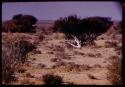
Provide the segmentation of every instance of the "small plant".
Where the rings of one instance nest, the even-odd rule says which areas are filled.
[[[56,62],[60,61],[62,60],[58,58],[54,58],[49,61]]]
[[[43,41],[44,37],[45,38],[44,34],[43,36],[41,32],[40,35],[38,37],[40,41]]]
[[[122,54],[122,47],[118,46],[119,47],[115,47],[115,50],[119,56],[120,55]]]
[[[55,63],[57,64],[52,67],[55,68],[56,68],[60,66],[65,66],[67,64],[65,63],[66,62],[60,61]]]
[[[17,71],[20,73],[25,73],[26,69],[21,68]]]
[[[90,74],[88,74],[88,77],[91,79],[97,79],[94,75]]]
[[[31,73],[28,73],[27,72],[26,77],[34,78],[33,74],[32,76]]]
[[[73,50],[73,46],[69,45],[71,44],[66,44],[66,48],[70,49],[68,50]]]
[[[86,54],[81,52],[75,51],[73,52],[76,54],[80,55],[84,55]]]
[[[98,64],[96,64],[92,67],[97,68],[101,68],[102,66]]]
[[[112,56],[109,57],[111,64],[113,59],[114,60],[118,58],[120,58],[116,55]]]
[[[75,84],[73,82],[69,82],[68,85],[69,86],[73,86]]]
[[[20,83],[23,85],[34,85],[34,82],[31,82],[30,79],[22,79],[24,80]]]
[[[96,56],[97,57],[101,57],[102,56],[101,53],[97,53]]]
[[[90,57],[96,57],[96,55],[91,53],[86,54]]]
[[[46,85],[61,85],[62,81],[62,78],[60,76],[51,74],[47,74],[43,75],[43,81],[44,81]]]
[[[41,51],[37,50],[33,50],[33,53],[36,54],[41,54]]]
[[[45,68],[46,67],[45,64],[40,63],[36,66],[40,68]]]
[[[85,65],[83,64],[84,69],[86,70],[90,70],[92,67],[88,65]]]
[[[31,43],[27,41],[23,40],[20,40],[18,44],[17,45],[18,49],[19,47],[19,56],[20,54],[19,61],[20,59],[23,64],[25,62],[27,57],[26,57],[28,52],[33,51],[31,50],[35,49],[35,46]]]
[[[64,52],[66,50],[62,47],[57,45],[56,47],[55,45],[53,51],[62,52]]]
[[[106,41],[105,44],[106,42],[106,47],[117,47],[118,43],[115,41]]]

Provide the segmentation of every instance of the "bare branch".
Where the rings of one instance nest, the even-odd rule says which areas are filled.
[[[71,35],[74,39],[76,43],[77,44],[74,44],[70,42],[67,41],[67,43],[76,48],[81,48],[81,41],[79,40],[78,39],[76,36]]]

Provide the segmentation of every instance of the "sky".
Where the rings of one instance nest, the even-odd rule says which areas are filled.
[[[55,2],[3,2],[2,5],[2,20],[10,20],[14,15],[19,14],[26,14],[35,16],[38,20],[55,20],[61,17],[63,17],[71,15],[76,15],[81,18],[96,16],[111,17],[112,20],[122,20],[122,6],[121,8],[118,2],[108,1],[98,1],[94,2],[90,1],[89,2],[85,1],[75,1],[69,2],[63,1],[57,2],[57,1]]]

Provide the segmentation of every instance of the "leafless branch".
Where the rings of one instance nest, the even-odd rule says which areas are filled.
[[[76,36],[72,35],[71,36],[73,37],[76,44],[70,43],[72,42],[67,41],[67,43],[76,48],[81,48],[81,42]]]

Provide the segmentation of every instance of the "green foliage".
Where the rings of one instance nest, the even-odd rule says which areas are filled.
[[[58,19],[60,20],[55,21],[54,31],[57,31],[62,32],[66,34],[76,34],[81,33],[79,27],[81,23],[81,20],[78,18],[77,18],[76,14],[75,16],[70,16],[63,18]]]
[[[55,24],[53,30],[54,28],[54,32],[62,32],[66,34],[66,36],[71,35],[71,34],[75,36],[81,40],[81,42],[82,42],[86,41],[90,39],[92,42],[96,37],[96,36],[101,34],[102,33],[106,32],[112,24],[112,20],[111,22],[110,18],[104,17],[90,17],[82,19],[78,18],[76,15],[72,15],[70,16],[58,19],[59,20],[55,21]]]

